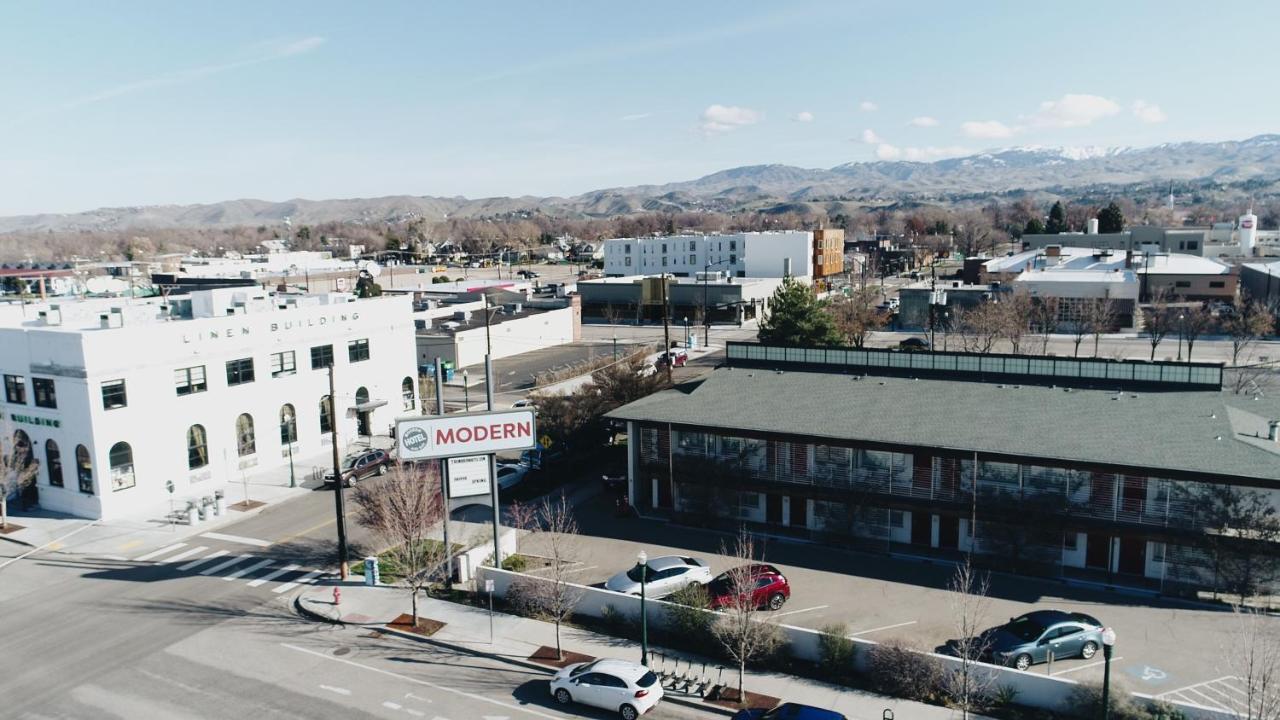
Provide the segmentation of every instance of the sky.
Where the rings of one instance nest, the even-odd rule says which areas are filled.
[[[246,198],[276,201],[398,195],[572,195],[600,188],[679,181],[742,165],[778,163],[817,168],[873,160],[930,160],[1008,146],[1144,146],[1173,141],[1239,139],[1280,130],[1280,95],[1271,90],[1273,59],[1262,29],[1280,27],[1280,2],[1186,2],[719,2],[378,2],[15,2],[0,4],[0,215],[82,211],[99,207],[203,203]]]

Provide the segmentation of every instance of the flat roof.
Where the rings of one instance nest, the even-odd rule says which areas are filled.
[[[777,433],[836,440],[1038,458],[1054,464],[1091,463],[1149,469],[1152,475],[1191,473],[1280,481],[1280,444],[1266,440],[1269,419],[1280,419],[1280,398],[1233,394],[1229,391],[1116,391],[949,380],[935,380],[731,367],[714,370],[704,381],[651,395],[609,413],[613,419],[670,423],[732,432]]]

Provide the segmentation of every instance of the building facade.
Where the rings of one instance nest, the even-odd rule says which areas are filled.
[[[813,233],[806,231],[776,231],[740,233],[721,235],[680,235],[655,237],[610,239],[604,242],[604,273],[608,276],[670,274],[679,277],[696,277],[698,273],[713,271],[736,277],[777,278],[789,274],[799,277],[812,277],[814,270]]]
[[[727,363],[695,388],[661,393],[616,410],[611,417],[628,422],[630,493],[640,511],[698,524],[741,525],[842,545],[944,557],[972,550],[1009,571],[1136,585],[1174,593],[1232,584],[1225,558],[1232,553],[1278,554],[1274,541],[1252,541],[1248,528],[1209,527],[1224,493],[1254,494],[1274,505],[1280,482],[1280,402],[1223,392],[1219,365],[841,349],[772,348],[731,342]]]
[[[815,279],[819,279],[844,273],[844,231],[840,229],[825,228],[813,231],[813,275]]]
[[[347,294],[287,295],[231,288],[193,292],[190,296],[107,302],[89,301],[44,305],[38,319],[16,320],[10,313],[0,331],[0,371],[5,381],[4,419],[38,468],[36,486],[41,507],[84,517],[110,519],[153,509],[167,501],[206,497],[260,470],[288,465],[291,459],[319,453],[331,446],[330,429],[336,425],[340,444],[387,431],[397,416],[418,413],[411,298],[389,297],[358,300]],[[329,404],[329,366],[333,366],[338,399]],[[299,481],[311,469],[298,467]]]

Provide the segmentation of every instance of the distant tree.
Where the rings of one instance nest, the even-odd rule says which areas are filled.
[[[1203,483],[1198,486],[1191,500],[1198,513],[1203,532],[1198,536],[1199,543],[1210,559],[1215,577],[1215,588],[1237,595],[1243,600],[1269,590],[1269,586],[1280,579],[1280,558],[1272,549],[1280,539],[1280,517],[1268,494],[1258,490],[1223,484]]]
[[[1040,297],[1033,299],[1030,321],[1031,327],[1040,337],[1040,354],[1046,354],[1050,335],[1058,331],[1058,325],[1059,299],[1055,297]]]
[[[775,291],[770,301],[768,315],[760,324],[758,339],[762,344],[809,347],[838,346],[842,344],[841,335],[830,314],[825,311],[825,303],[818,300],[812,287],[788,276]]]
[[[996,343],[1004,335],[1007,325],[1004,311],[997,302],[989,301],[968,308],[957,308],[952,312],[951,323],[952,331],[959,336],[962,347],[965,352],[984,353],[991,353]]]
[[[1093,299],[1087,307],[1086,323],[1088,331],[1093,337],[1093,357],[1098,357],[1100,340],[1101,335],[1112,331],[1117,321],[1116,305],[1113,298],[1108,296]]]
[[[987,216],[980,212],[967,212],[960,216],[954,226],[954,241],[956,250],[968,257],[977,256],[990,251],[1001,241],[1007,241],[1007,237],[1003,231],[998,231]]]
[[[356,282],[354,293],[358,298],[368,298],[381,296],[383,292],[382,286],[375,282],[372,276],[366,273],[362,272]]]
[[[1165,291],[1161,288],[1157,290],[1148,306],[1143,310],[1144,326],[1151,348],[1150,360],[1154,361],[1154,357],[1158,346],[1170,331],[1175,321],[1171,314]]]
[[[1112,202],[1097,213],[1100,233],[1118,233],[1123,231],[1125,222],[1122,210],[1116,202]]]
[[[1191,361],[1193,348],[1196,340],[1211,329],[1214,323],[1214,317],[1210,310],[1202,305],[1184,309],[1180,313],[1180,319],[1181,331],[1187,343],[1187,362]]]
[[[998,308],[1003,319],[1001,333],[1010,344],[1012,353],[1016,354],[1020,353],[1023,340],[1031,328],[1032,316],[1034,312],[1034,301],[1028,294],[1021,292],[1008,293],[999,303]]]
[[[1023,231],[1023,235],[1036,234],[1045,234],[1045,224],[1038,218],[1032,218],[1027,222]]]
[[[862,348],[871,332],[878,330],[888,323],[888,315],[872,303],[877,291],[864,288],[856,291],[849,297],[828,305],[828,310],[832,314],[836,326],[847,341],[857,348]]]
[[[1049,214],[1047,223],[1045,226],[1045,232],[1049,234],[1059,234],[1068,231],[1065,209],[1061,201],[1056,201],[1051,208]]]
[[[1000,675],[986,671],[981,666],[982,659],[990,650],[993,638],[983,632],[987,626],[990,607],[989,588],[989,577],[976,571],[972,566],[970,558],[967,554],[965,560],[958,565],[949,583],[949,596],[954,629],[959,637],[952,643],[952,648],[959,660],[959,666],[946,677],[943,685],[954,706],[962,711],[962,720],[968,720],[970,713],[982,710],[991,687]]]
[[[1232,355],[1231,366],[1239,366],[1241,357],[1262,337],[1270,333],[1274,323],[1274,318],[1262,304],[1242,297],[1235,300],[1232,311],[1223,322],[1223,329],[1231,340]]]

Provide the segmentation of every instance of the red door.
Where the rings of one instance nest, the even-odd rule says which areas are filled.
[[[1146,542],[1144,538],[1124,537],[1119,540],[1120,546],[1118,562],[1118,569],[1120,573],[1135,575],[1145,575],[1145,562]]]
[[[1086,567],[1104,570],[1110,570],[1110,537],[1104,534],[1088,533],[1086,543]]]
[[[790,496],[790,526],[796,528],[807,528],[807,499],[802,497]]]
[[[770,493],[766,495],[766,522],[773,524],[782,524],[782,496],[777,494]]]
[[[932,546],[932,515],[921,511],[911,511],[911,542],[913,545]]]
[[[959,518],[954,516],[948,516],[944,515],[939,517],[939,547],[947,549],[958,549],[959,529]]]

